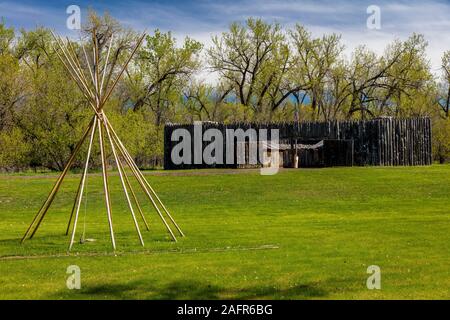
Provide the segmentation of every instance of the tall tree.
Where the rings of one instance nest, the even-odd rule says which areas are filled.
[[[303,26],[297,24],[294,29],[289,32],[292,41],[294,60],[290,78],[296,85],[296,89],[305,91],[310,100],[311,106],[317,117],[321,117],[327,119],[332,115],[328,108],[330,95],[341,92],[341,78],[336,78],[338,72],[342,77],[342,66],[340,56],[344,48],[340,41],[340,36],[335,34],[325,35],[319,38],[313,38],[310,32],[306,30]],[[335,97],[335,104],[341,104],[339,96]],[[337,88],[332,88],[333,84]],[[338,69],[334,70],[335,66]]]
[[[130,99],[133,103],[132,108],[136,110],[146,107],[155,114],[155,123],[158,127],[165,121],[170,119],[170,112],[173,112],[175,105],[180,101],[182,87],[187,84],[189,79],[200,66],[199,56],[202,46],[198,41],[191,39],[187,37],[181,47],[177,47],[176,41],[170,32],[164,34],[157,29],[153,35],[146,36],[146,43],[140,51],[135,62],[135,67],[130,73],[129,89],[131,94]]]
[[[278,107],[290,94],[285,92],[286,86],[285,75],[290,66],[290,52],[284,35],[279,24],[273,24],[267,23],[260,19],[249,18],[245,24],[237,23],[231,24],[229,31],[223,33],[220,37],[216,36],[212,39],[213,45],[208,51],[208,60],[212,71],[217,72],[222,82],[226,82],[233,87],[233,91],[237,100],[241,105],[252,108],[257,116],[265,112],[264,107],[270,105],[269,111]]]
[[[185,88],[183,93],[185,98],[187,110],[191,116],[191,121],[199,120],[200,121],[215,121],[226,122],[230,114],[229,114],[233,109],[226,101],[232,90],[231,86],[221,83],[214,86],[209,84],[200,83],[193,81],[190,85]]]
[[[441,108],[446,118],[449,118],[450,108],[450,51],[445,51],[442,60],[442,71],[443,73],[442,77],[442,81],[440,84],[440,93],[437,99],[438,104]]]

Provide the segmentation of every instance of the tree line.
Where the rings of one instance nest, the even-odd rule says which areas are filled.
[[[445,162],[450,156],[450,50],[443,54],[440,74],[434,74],[426,54],[427,42],[423,35],[413,34],[404,41],[396,40],[389,44],[380,55],[364,46],[357,47],[350,56],[345,54],[340,34],[328,34],[317,38],[299,23],[289,30],[276,23],[270,23],[260,19],[250,18],[244,22],[233,22],[227,31],[212,38],[212,45],[207,48],[200,42],[188,37],[179,42],[170,32],[155,31],[146,36],[145,41],[134,58],[105,109],[138,164],[143,167],[153,167],[161,164],[163,152],[163,127],[166,122],[218,121],[227,123],[239,121],[284,121],[370,119],[387,116],[398,117],[429,116],[433,122],[433,147],[435,160]],[[49,29],[40,26],[32,30],[13,30],[3,20],[0,24],[0,166],[1,170],[20,170],[30,168],[62,169],[91,113],[83,97],[57,57],[57,50]],[[124,27],[108,14],[100,16],[91,11],[78,40],[72,37],[69,41],[82,62],[85,58],[81,44],[89,45],[85,39],[95,27],[97,31],[96,41],[101,53],[109,50],[110,40],[114,34],[108,68],[122,64],[137,41],[138,32]],[[205,75],[214,77],[214,81],[205,81]],[[81,157],[75,166],[81,166]],[[112,71],[107,77],[113,77]]]

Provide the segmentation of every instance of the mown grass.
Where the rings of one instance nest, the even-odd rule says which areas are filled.
[[[176,243],[171,242],[162,224],[141,193],[140,198],[151,225],[150,232],[143,231],[145,247],[140,247],[117,175],[111,177],[112,206],[117,245],[117,255],[112,255],[100,177],[97,173],[88,178],[88,206],[82,207],[77,236],[78,240],[86,220],[86,237],[95,238],[95,242],[75,245],[72,253],[67,255],[68,238],[64,234],[79,176],[73,174],[69,176],[35,238],[20,245],[19,240],[50,189],[57,175],[0,175],[0,298],[51,299],[224,299],[273,299],[450,299],[450,166],[435,166],[430,167],[366,168],[334,168],[307,170],[284,170],[273,176],[261,176],[258,171],[218,171],[148,172],[147,176],[187,236]],[[66,268],[73,263],[81,267],[81,290],[69,290],[66,286]],[[379,265],[382,273],[382,290],[368,290],[366,286],[368,265]]]

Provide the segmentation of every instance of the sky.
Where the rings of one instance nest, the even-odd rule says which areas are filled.
[[[348,56],[357,45],[365,45],[380,54],[388,43],[396,39],[404,40],[414,32],[423,33],[429,44],[427,52],[434,74],[438,73],[443,52],[450,49],[450,1],[436,0],[387,1],[365,0],[358,1],[330,0],[227,0],[220,1],[204,0],[143,1],[139,0],[81,1],[72,0],[68,1],[23,1],[0,1],[0,15],[10,27],[30,29],[39,26],[49,27],[63,34],[71,34],[66,27],[67,16],[66,9],[69,5],[79,5],[82,17],[91,8],[100,13],[107,11],[124,25],[140,30],[146,29],[151,31],[157,28],[164,31],[171,31],[180,40],[187,35],[204,43],[207,48],[211,43],[211,36],[224,32],[232,21],[244,21],[249,17],[259,17],[271,22],[278,22],[287,29],[298,23],[304,24],[315,36],[332,33],[340,33]],[[380,29],[368,29],[366,22],[370,15],[366,10],[371,4],[380,7]]]

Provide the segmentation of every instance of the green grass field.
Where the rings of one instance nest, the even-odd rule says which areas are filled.
[[[178,243],[171,242],[159,219],[141,193],[141,202],[151,225],[149,232],[143,230],[145,248],[140,247],[117,175],[111,176],[112,206],[117,246],[116,255],[112,255],[100,175],[88,176],[88,202],[81,209],[78,240],[86,222],[86,237],[97,241],[83,244],[76,243],[71,254],[67,254],[68,238],[64,233],[79,178],[76,174],[69,175],[36,237],[20,246],[19,240],[56,179],[56,174],[0,176],[0,299],[219,299],[223,298],[240,299],[450,299],[450,165],[430,167],[394,168],[335,168],[304,170],[284,170],[273,176],[260,176],[257,170],[232,171],[212,170],[169,172],[146,172],[147,177],[186,234]],[[81,269],[81,290],[69,290],[66,286],[66,267],[77,264]],[[381,269],[381,290],[368,290],[366,285],[368,265],[378,265]]]

